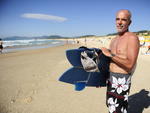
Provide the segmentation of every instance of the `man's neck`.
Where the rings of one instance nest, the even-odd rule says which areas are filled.
[[[122,36],[127,32],[129,32],[127,28],[127,30],[123,32],[118,32],[119,37],[120,36]]]

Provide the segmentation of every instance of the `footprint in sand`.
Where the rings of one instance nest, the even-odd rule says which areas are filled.
[[[30,96],[23,99],[24,104],[25,103],[28,104],[32,102],[33,98]]]

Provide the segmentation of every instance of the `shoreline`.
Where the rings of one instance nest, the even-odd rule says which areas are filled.
[[[13,52],[17,51],[26,50],[38,49],[43,48],[47,48],[52,47],[59,46],[67,44],[72,44],[73,42],[71,40],[66,42],[66,41],[65,39],[61,40],[57,39],[40,39],[38,40],[34,39],[30,40],[26,39],[28,40],[8,40],[3,42],[3,53]]]
[[[65,45],[65,42],[61,42],[63,43],[53,44],[45,44],[37,45],[33,45],[19,46],[7,47],[3,48],[3,53],[15,52],[25,50],[33,50],[45,48],[55,47]]]

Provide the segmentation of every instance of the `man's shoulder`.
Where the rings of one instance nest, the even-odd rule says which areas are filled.
[[[135,33],[131,32],[126,32],[126,35],[129,37],[137,37],[137,35]]]
[[[138,36],[134,33],[132,32],[128,32],[126,33],[126,37],[127,37],[132,40],[138,40]]]
[[[133,45],[137,45],[135,44],[139,45],[139,40],[138,36],[134,33],[133,32],[129,32],[127,33],[128,41],[129,46],[130,44]]]
[[[117,36],[115,37],[111,40],[111,43],[113,43],[117,40]]]

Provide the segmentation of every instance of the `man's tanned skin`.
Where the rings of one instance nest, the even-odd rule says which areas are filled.
[[[116,26],[118,33],[118,35],[112,40],[110,44],[110,48],[111,52],[107,49],[105,48],[101,48],[104,54],[109,57],[110,57],[112,52],[116,56],[112,57],[112,62],[110,64],[110,70],[111,72],[124,73],[124,74],[131,73],[132,70],[136,63],[137,58],[139,50],[139,40],[137,36],[134,33],[130,32],[129,32],[128,28],[131,23],[131,15],[129,11],[127,10],[121,10],[117,13],[116,18]]]

